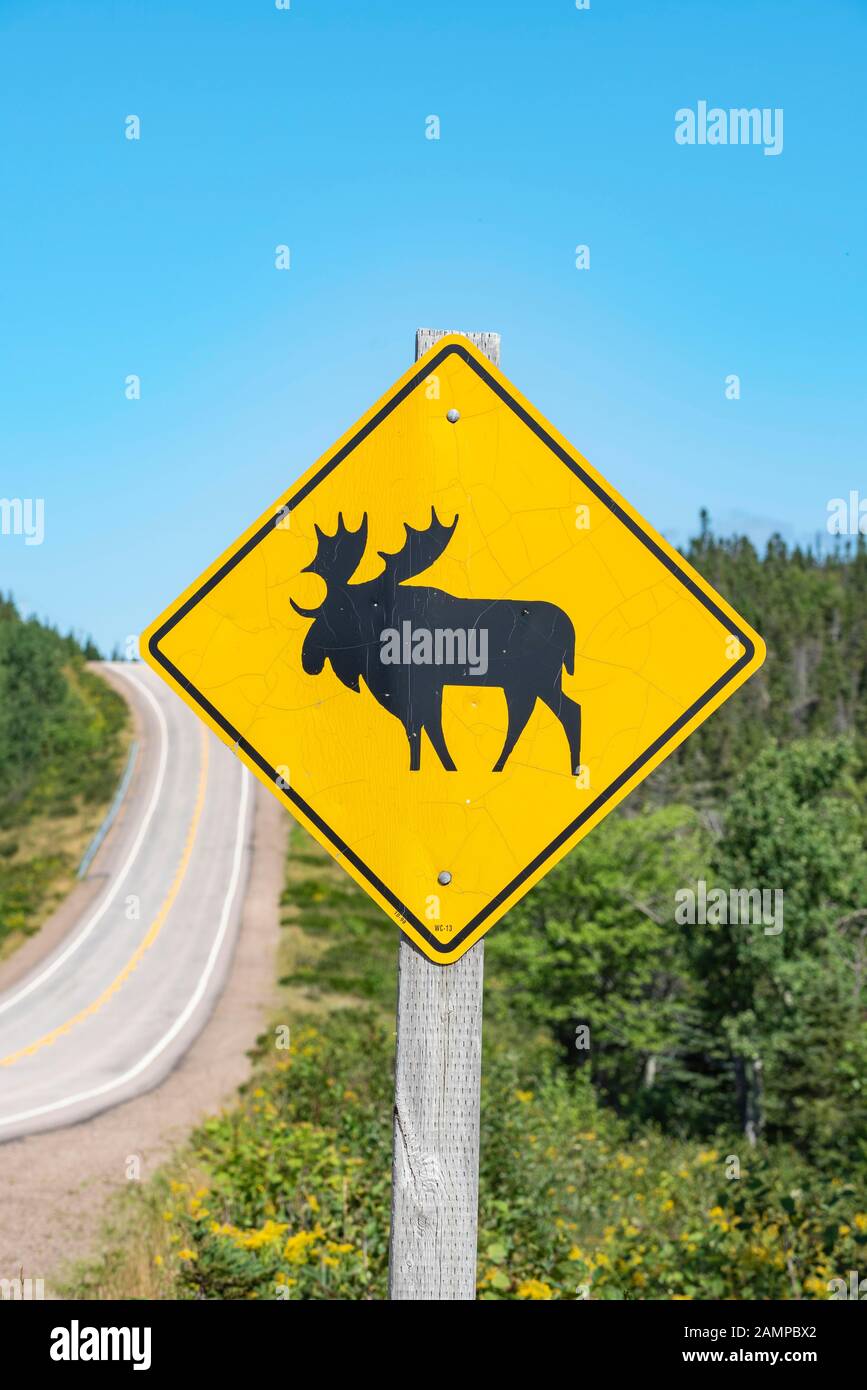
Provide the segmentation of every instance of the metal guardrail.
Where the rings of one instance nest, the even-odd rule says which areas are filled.
[[[104,819],[85,852],[77,872],[77,878],[81,879],[85,877],[95,856],[117,816],[130,782],[138,749],[138,741],[132,740],[126,766],[112,803]]]

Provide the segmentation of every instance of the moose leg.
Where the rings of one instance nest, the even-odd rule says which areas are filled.
[[[535,706],[537,696],[533,694],[509,697],[507,691],[508,725],[506,738],[500,755],[492,770],[498,772],[503,770],[506,762],[525,727]]]
[[[571,773],[576,775],[580,768],[581,738],[581,707],[559,688],[550,697],[543,695],[542,698],[560,722],[569,743]]]
[[[438,714],[427,719],[424,725],[431,743],[445,770],[450,771],[457,771],[456,766],[452,759],[445,741],[441,724],[442,712],[440,707]]]
[[[421,744],[421,725],[417,726],[408,723],[404,725],[410,749],[410,771],[420,771]]]

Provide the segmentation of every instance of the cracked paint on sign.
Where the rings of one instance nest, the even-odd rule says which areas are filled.
[[[342,439],[278,500],[142,636],[143,655],[432,960],[456,960],[523,894],[758,668],[765,654],[761,638],[583,459],[468,340],[456,335],[440,340]],[[574,670],[562,670],[562,694],[581,709],[580,767],[573,768],[563,723],[538,699],[502,771],[494,771],[507,731],[507,693],[492,685],[443,682],[441,732],[456,770],[448,771],[423,732],[418,771],[410,771],[406,732],[360,678],[357,691],[341,681],[328,659],[316,673],[306,673],[301,656],[312,619],[328,593],[325,579],[308,570],[324,534],[337,555],[349,535],[365,528],[348,592],[383,572],[384,558],[404,548],[408,528],[430,534],[433,516],[444,530],[458,520],[433,562],[401,583],[462,600],[490,600],[502,624],[511,614],[559,612],[574,631]]]

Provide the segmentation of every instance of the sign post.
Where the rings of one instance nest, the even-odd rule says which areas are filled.
[[[481,940],[450,967],[433,963],[402,935],[399,942],[392,1207],[389,1278],[391,1300],[474,1300],[476,1283],[480,1092],[484,947]]]
[[[393,1129],[393,1171],[389,1287],[391,1300],[475,1300],[476,1287],[480,1087],[483,997],[484,941],[480,941],[448,968],[438,967],[401,934],[398,949],[397,1035]],[[499,366],[500,336],[493,333],[465,335]],[[419,330],[416,336],[416,361],[446,333],[438,330]]]

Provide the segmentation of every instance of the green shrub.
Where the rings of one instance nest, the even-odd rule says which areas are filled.
[[[599,1109],[584,1078],[563,1072],[542,1047],[534,1057],[495,1045],[487,1048],[483,1077],[478,1286],[481,1299],[714,1299],[721,1298],[798,1299],[828,1297],[828,1280],[863,1264],[867,1235],[865,1195],[839,1179],[828,1183],[790,1153],[759,1151],[742,1159],[741,1177],[733,1177],[733,1146],[702,1147],[651,1133],[630,1141],[621,1123]],[[263,1055],[256,1078],[237,1107],[209,1120],[194,1136],[192,1162],[207,1178],[199,1189],[175,1181],[164,1213],[171,1229],[170,1273],[177,1296],[215,1298],[365,1299],[385,1297],[390,1209],[392,1042],[387,1030],[371,1016],[346,1010],[298,1030],[289,1052]]]

